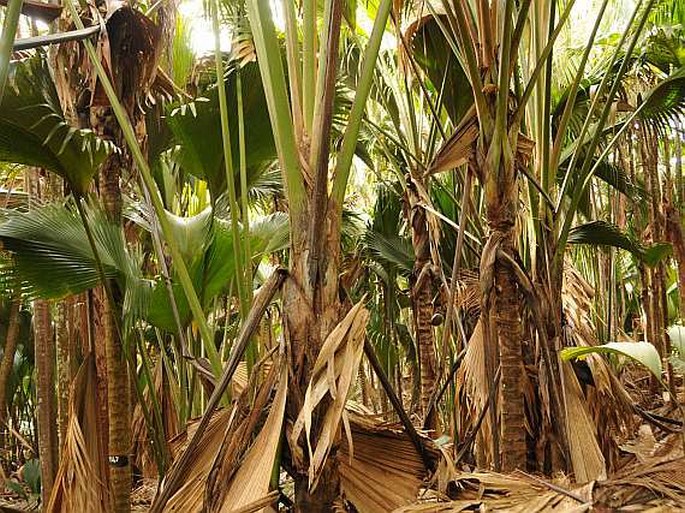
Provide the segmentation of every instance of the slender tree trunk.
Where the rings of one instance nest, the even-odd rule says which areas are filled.
[[[4,432],[4,423],[7,417],[8,404],[6,404],[7,390],[7,385],[13,366],[14,358],[19,337],[20,319],[20,300],[11,300],[6,338],[3,349],[3,357],[0,363],[0,432]]]
[[[34,331],[37,401],[37,411],[39,456],[41,468],[41,496],[43,504],[47,504],[55,478],[58,460],[58,442],[56,418],[56,402],[54,382],[55,359],[49,302],[37,299],[34,303]]]
[[[58,302],[55,307],[55,341],[57,361],[56,360],[57,376],[57,399],[58,427],[60,454],[62,449],[66,434],[69,414],[70,386],[73,375],[72,370],[73,365],[72,361],[74,357],[69,338],[66,310],[67,308],[67,300],[63,300]]]
[[[682,216],[677,208],[670,204],[666,206],[666,231],[667,237],[673,246],[674,256],[678,271],[679,311],[679,317],[685,320],[685,238],[683,234],[682,221]]]

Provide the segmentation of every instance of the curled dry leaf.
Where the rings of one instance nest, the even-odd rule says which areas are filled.
[[[229,486],[221,508],[221,513],[234,513],[238,511],[262,511],[268,504],[263,504],[263,499],[269,495],[269,489],[282,431],[288,385],[287,366],[281,366],[278,390],[265,424],[243,460]]]
[[[291,446],[296,446],[301,434],[305,431],[310,464],[309,471],[309,482],[311,489],[315,486],[335,438],[343,413],[349,391],[357,374],[362,355],[365,330],[369,315],[363,304],[363,299],[353,307],[345,317],[333,330],[326,339],[314,365],[312,376],[306,392],[302,409],[293,427],[291,438]],[[312,416],[314,411],[327,395],[331,398],[322,417],[321,428],[315,441],[312,440]]]
[[[98,434],[100,428],[95,390],[96,382],[94,357],[91,353],[86,357],[74,379],[70,403],[70,416],[58,470],[49,501],[44,511],[54,513],[66,513],[78,511],[109,511],[109,502],[106,481],[105,455]]]

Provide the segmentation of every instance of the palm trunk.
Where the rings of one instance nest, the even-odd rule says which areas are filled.
[[[69,412],[70,386],[73,375],[72,368],[74,355],[70,343],[67,322],[66,309],[67,311],[67,299],[57,303],[55,307],[55,341],[57,361],[56,360],[57,374],[57,401],[58,423],[59,446],[61,451],[65,439],[68,422]]]
[[[51,320],[49,302],[37,299],[34,303],[34,331],[37,401],[38,442],[41,471],[41,497],[44,505],[48,503],[56,473],[58,458],[58,443],[56,417],[56,405],[54,379],[55,358],[51,324]]]
[[[8,404],[6,404],[7,388],[7,383],[13,367],[14,357],[19,336],[20,318],[20,300],[11,300],[10,307],[6,339],[4,344],[2,361],[0,363],[0,430],[4,430],[4,422],[6,418]]]
[[[114,296],[109,298],[107,293],[102,294],[102,327],[100,339],[104,339],[107,373],[108,443],[109,466],[112,506],[115,513],[130,511],[131,475],[130,456],[131,448],[131,428],[130,385],[127,364],[124,355],[120,331],[117,327],[117,320],[120,316],[120,294],[114,283],[110,281],[109,288]],[[99,189],[100,197],[109,221],[117,224],[121,223],[122,202],[120,184],[122,158],[118,153],[109,157],[101,167],[99,175]],[[92,108],[91,113],[92,125],[95,132],[107,138],[114,138],[119,130],[109,108]]]
[[[681,215],[678,209],[671,205],[666,206],[666,231],[667,237],[673,246],[674,258],[676,262],[678,272],[679,308],[679,317],[685,320],[685,240],[681,220]]]
[[[511,471],[517,468],[524,469],[527,463],[526,428],[524,412],[524,402],[523,379],[524,373],[522,349],[523,333],[521,306],[523,302],[517,281],[510,269],[499,262],[495,266],[495,287],[498,292],[495,300],[494,311],[498,342],[501,374],[500,396],[501,411],[500,440],[503,442],[501,446],[501,465],[503,472]],[[512,242],[512,234],[510,231],[502,242],[502,250],[511,255],[515,254]]]
[[[420,401],[422,414],[424,418],[424,427],[428,429],[436,429],[436,419],[434,412],[427,418],[430,400],[434,392],[436,384],[436,363],[434,330],[431,321],[433,310],[432,300],[433,294],[432,288],[433,276],[431,268],[430,238],[425,209],[421,206],[418,192],[414,183],[407,183],[407,197],[410,210],[409,217],[412,230],[412,241],[415,257],[414,265],[410,279],[412,313],[414,318],[415,335],[420,371]]]
[[[489,153],[480,158],[480,175],[485,187],[486,213],[490,234],[482,253],[480,266],[481,286],[483,290],[482,311],[485,340],[486,379],[493,384],[498,362],[500,371],[499,399],[497,407],[490,403],[494,446],[495,468],[504,471],[527,468],[526,424],[525,420],[523,380],[524,373],[522,349],[523,333],[522,305],[525,301],[514,270],[507,261],[520,262],[514,243],[514,228],[517,214],[518,192],[515,163],[511,155],[511,148],[517,148],[517,138],[510,142],[504,133],[499,138],[495,137],[486,145],[501,144],[503,149],[490,148],[490,152],[501,152],[501,161],[497,169],[493,169]]]

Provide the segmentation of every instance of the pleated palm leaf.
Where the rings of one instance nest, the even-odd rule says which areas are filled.
[[[55,86],[44,54],[38,53],[33,57],[12,63],[7,88],[0,107],[0,160],[45,168],[63,177],[76,195],[84,195],[98,167],[115,147],[100,139],[90,130],[74,128],[66,122]]]

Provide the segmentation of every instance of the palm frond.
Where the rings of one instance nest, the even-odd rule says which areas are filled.
[[[100,281],[99,273],[80,217],[72,205],[52,204],[26,213],[5,210],[0,223],[0,239],[3,249],[11,254],[0,271],[7,280],[13,280],[29,297],[58,298],[79,293],[96,286]],[[106,221],[105,217],[99,210],[88,209],[88,220],[93,230],[99,256],[106,276],[121,281],[122,287],[133,273],[125,247],[121,228]]]
[[[664,131],[685,112],[685,67],[681,67],[667,78],[659,83],[645,95],[644,101],[639,107],[639,116],[643,123],[647,124],[658,132]]]
[[[166,118],[167,122],[176,142],[181,147],[177,155],[182,168],[187,172],[208,182],[213,199],[216,200],[226,189],[226,175],[223,163],[222,136],[220,121],[218,94],[215,88],[207,93],[205,98],[198,98],[189,103],[183,103],[172,108]],[[258,67],[255,63],[249,63],[241,69],[242,97],[245,120],[245,144],[248,149],[246,166],[248,173],[248,186],[257,182],[261,173],[266,170],[265,164],[275,161],[277,157],[266,101]],[[238,118],[232,115],[229,119],[229,132],[234,135],[231,139],[233,166],[235,173],[236,190],[239,190]],[[226,78],[226,88],[229,112],[236,112],[237,99],[236,72],[229,72]]]
[[[575,227],[569,232],[568,244],[587,244],[597,246],[607,246],[620,248],[628,251],[636,257],[649,265],[655,265],[670,253],[671,249],[670,244],[664,243],[656,243],[649,246],[644,245],[626,233],[620,230],[616,225],[603,221],[597,220]]]
[[[84,194],[99,165],[113,149],[112,144],[97,137],[91,131],[72,127],[65,120],[46,59],[41,53],[29,59],[13,63],[6,91],[0,106],[0,160],[45,168],[63,177],[75,193]]]

